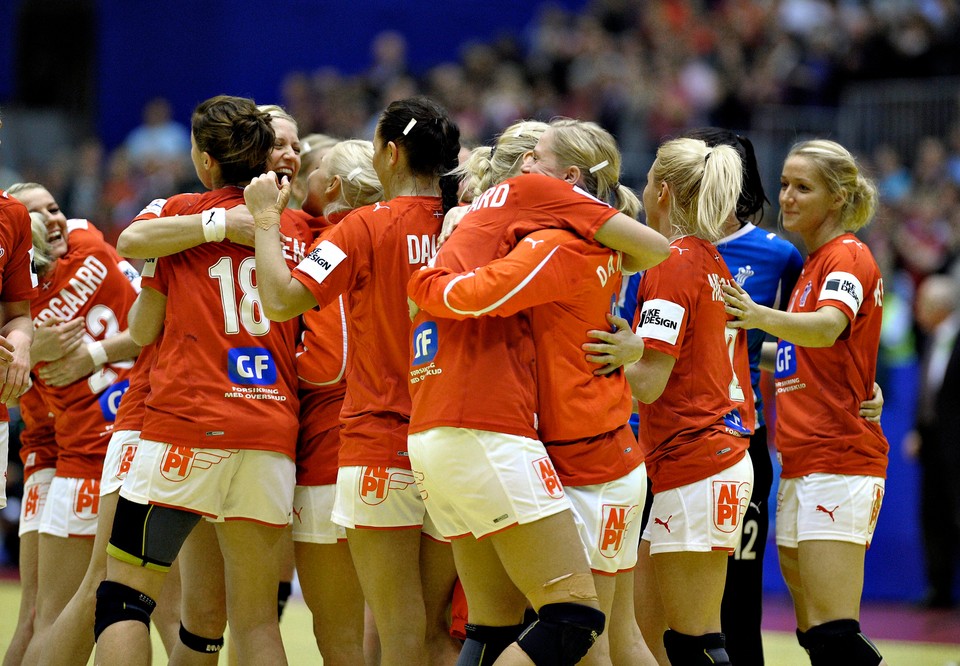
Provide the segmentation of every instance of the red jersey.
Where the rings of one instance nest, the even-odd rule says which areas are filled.
[[[54,418],[38,390],[34,385],[19,398],[20,412],[25,428],[20,434],[20,456],[23,466],[24,484],[35,471],[55,467],[58,450],[55,432]]]
[[[881,274],[869,249],[851,233],[830,241],[808,256],[788,306],[788,312],[813,312],[827,305],[840,309],[851,322],[833,345],[827,348],[804,348],[782,339],[778,344],[775,377],[777,414],[776,442],[782,462],[784,479],[818,472],[885,477],[889,447],[880,426],[859,416],[859,404],[872,396],[882,317],[883,286]]]
[[[348,320],[344,295],[340,295],[336,300],[321,310],[309,310],[303,314],[304,329],[297,357],[297,370],[300,381],[300,427],[297,451],[297,486],[327,485],[336,483],[340,442],[340,414],[346,391],[345,377],[348,357]]]
[[[68,251],[41,280],[39,297],[31,302],[31,312],[35,325],[55,316],[67,321],[82,317],[85,323],[84,342],[102,341],[127,329],[127,314],[137,295],[128,275],[122,270],[115,250],[105,242],[101,233],[86,220],[68,220]],[[88,377],[63,387],[53,387],[46,384],[36,372],[43,364],[34,367],[34,382],[55,418],[57,442],[60,448],[57,463],[57,475],[63,477],[91,478],[99,476],[120,400],[129,383],[128,377],[133,361],[108,364]]]
[[[33,251],[31,221],[26,207],[4,191],[0,191],[0,301],[8,303],[32,300],[37,297],[38,282],[33,261]],[[10,421],[6,405],[0,404],[0,422]]]
[[[349,316],[347,334],[351,342],[346,378],[346,393],[340,419],[345,426],[341,434],[340,466],[389,466],[410,469],[406,443],[410,412],[410,397],[405,381],[408,366],[407,337],[410,324],[405,289],[409,275],[434,257],[442,216],[441,200],[437,197],[403,197],[354,210],[322,237],[293,273],[312,293],[322,309],[344,294]]]
[[[546,444],[571,443],[618,431],[628,420],[632,410],[631,392],[622,370],[601,377],[593,374],[596,365],[588,362],[581,347],[589,330],[609,328],[606,316],[615,306],[621,283],[621,253],[587,241],[567,230],[543,230],[528,235],[506,256],[468,273],[458,274],[443,268],[425,269],[410,286],[417,287],[413,297],[429,314],[454,319],[493,315],[508,317],[529,308],[528,315],[535,346],[537,395],[539,404],[539,435]],[[577,464],[563,467],[571,472],[562,481],[568,485],[586,485],[613,480],[625,474],[619,464],[604,468],[605,458],[621,459],[616,447],[600,457],[595,465],[584,465],[586,453],[600,453],[600,446],[592,446],[576,453]],[[627,445],[637,466],[643,461],[635,439]],[[550,447],[550,454],[564,455],[574,451],[568,447]]]
[[[150,392],[150,375],[154,368],[156,359],[156,344],[151,344],[142,348],[136,360],[129,376],[130,384],[117,411],[114,430],[142,431],[146,399]]]
[[[745,332],[727,327],[722,285],[731,283],[732,276],[716,248],[707,241],[686,235],[672,243],[670,258],[644,273],[638,293],[639,325],[636,332],[643,337],[646,347],[669,355],[676,361],[662,395],[650,405],[639,403],[640,438],[654,494],[704,479],[733,465],[743,458],[754,428],[754,409]]]
[[[256,287],[254,249],[226,241],[203,244],[170,256],[148,261],[143,270],[143,284],[167,296],[162,338],[158,341],[156,365],[150,375],[151,393],[147,396],[142,438],[188,447],[268,450],[294,457],[298,423],[298,406],[295,361],[298,321],[270,322],[262,312]],[[231,208],[244,203],[242,188],[231,186],[205,193],[176,195],[163,203],[160,214],[166,216],[197,213],[213,207]],[[304,243],[304,235],[296,221],[284,213],[280,228],[285,256],[291,266]],[[155,216],[149,209],[137,219]]]
[[[536,347],[530,321],[526,312],[507,318],[485,317],[467,322],[432,316],[424,309],[414,321],[410,382],[413,406],[411,433],[441,426],[463,427],[537,438],[538,413]],[[473,270],[507,254],[525,236],[536,230],[565,228],[589,239],[617,210],[562,180],[536,174],[528,174],[504,181],[478,197],[438,254],[433,265],[459,273]],[[424,280],[429,279],[429,270],[414,275],[407,291],[417,302]]]

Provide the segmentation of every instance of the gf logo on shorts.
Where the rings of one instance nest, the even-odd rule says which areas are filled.
[[[383,502],[387,497],[389,490],[403,490],[415,483],[415,477],[411,471],[386,467],[363,467],[359,485],[359,496],[364,503],[371,506],[376,506]]]
[[[238,453],[240,449],[194,449],[190,447],[182,447],[167,445],[166,450],[161,459],[160,466],[160,473],[166,479],[173,482],[180,482],[187,478],[193,469],[208,469],[236,453]]]
[[[564,495],[564,491],[558,475],[549,457],[545,456],[536,460],[532,463],[537,474],[541,481],[544,488],[549,496],[554,499],[561,499]]]
[[[99,497],[100,479],[82,479],[77,487],[74,504],[74,512],[77,517],[84,520],[94,520],[98,517],[99,503]]]
[[[634,510],[638,507],[635,505],[603,505],[601,512],[601,523],[603,527],[600,537],[599,548],[600,554],[609,559],[616,557],[621,550],[625,536],[632,522]]]
[[[720,531],[726,533],[732,533],[739,527],[742,516],[749,502],[751,491],[751,484],[747,482],[721,481],[713,481],[714,526]]]
[[[30,519],[38,515],[40,510],[42,507],[42,499],[40,491],[40,484],[36,484],[30,487],[24,500],[24,516],[25,520]]]

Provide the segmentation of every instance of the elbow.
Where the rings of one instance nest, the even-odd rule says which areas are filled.
[[[301,314],[301,313],[292,308],[286,303],[278,299],[270,301],[264,299],[261,303],[263,313],[270,321],[283,323]]]
[[[634,399],[641,403],[649,405],[656,401],[663,394],[663,387],[659,387],[648,384],[644,384],[631,382],[630,386]]]
[[[131,340],[138,346],[142,348],[154,342],[159,334],[159,330],[155,330],[151,328],[132,325],[128,329]]]
[[[120,234],[117,239],[116,246],[117,253],[122,257],[136,259],[145,259],[152,258],[139,251],[137,240],[132,230],[128,228]]]

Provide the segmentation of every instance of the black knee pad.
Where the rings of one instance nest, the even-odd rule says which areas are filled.
[[[604,629],[605,616],[602,611],[578,603],[556,603],[543,605],[538,611],[539,619],[524,631],[516,642],[537,666],[572,666],[582,659]]]
[[[169,570],[183,543],[201,517],[197,514],[171,508],[133,502],[121,496],[118,501],[110,539],[107,550],[111,556],[134,565],[165,571]]]
[[[859,622],[850,619],[832,621],[812,627],[805,632],[797,632],[799,644],[807,650],[812,666],[876,666],[881,663],[882,657],[877,648],[860,630]]]
[[[509,645],[516,642],[528,623],[508,626],[495,626],[479,625],[467,623],[465,627],[466,639],[456,666],[491,666]]]
[[[699,664],[720,666],[724,665],[729,666],[731,663],[725,649],[725,638],[723,633],[714,633],[697,636],[684,634],[668,629],[663,636],[664,646],[671,664],[682,664],[686,666],[695,666]]]
[[[280,581],[278,588],[278,622],[282,615],[288,600],[292,592],[292,583],[288,581]]]
[[[115,623],[132,620],[144,623],[149,631],[150,617],[156,606],[156,602],[148,596],[126,585],[112,581],[106,580],[100,583],[96,593],[96,600],[94,632],[96,641],[106,628]]]
[[[179,638],[181,643],[188,648],[194,651],[205,654],[212,654],[220,652],[224,644],[224,640],[223,636],[216,638],[208,638],[197,635],[187,630],[181,621],[179,631]]]

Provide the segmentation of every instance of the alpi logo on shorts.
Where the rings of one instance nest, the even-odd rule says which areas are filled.
[[[714,526],[720,531],[728,534],[736,531],[740,524],[742,516],[749,502],[751,491],[751,484],[747,482],[723,481],[713,481]]]
[[[375,506],[381,504],[386,498],[390,490],[403,490],[416,482],[413,473],[407,470],[385,467],[363,467],[359,485],[359,497],[366,505]]]
[[[257,347],[242,347],[228,350],[228,372],[230,381],[239,385],[271,385],[277,382],[277,370],[276,365],[269,350]]]
[[[173,482],[180,482],[187,478],[193,469],[208,469],[234,454],[239,452],[239,449],[196,449],[189,447],[181,447],[167,444],[167,448],[161,459],[160,466],[160,474],[166,479]]]
[[[96,520],[99,509],[99,497],[100,479],[82,479],[77,486],[74,502],[74,514],[79,518],[83,520]]]
[[[564,491],[558,475],[549,457],[546,456],[533,461],[533,466],[547,493],[551,498],[560,499],[564,497]]]
[[[610,505],[604,504],[601,511],[601,521],[602,529],[598,546],[601,555],[609,559],[616,557],[620,552],[624,543],[624,539],[632,521],[636,505]]]
[[[128,443],[123,445],[117,471],[115,475],[117,479],[124,479],[129,471],[137,451],[137,443]]]
[[[28,520],[38,515],[42,505],[42,500],[40,484],[36,484],[30,487],[24,499],[24,519]]]

